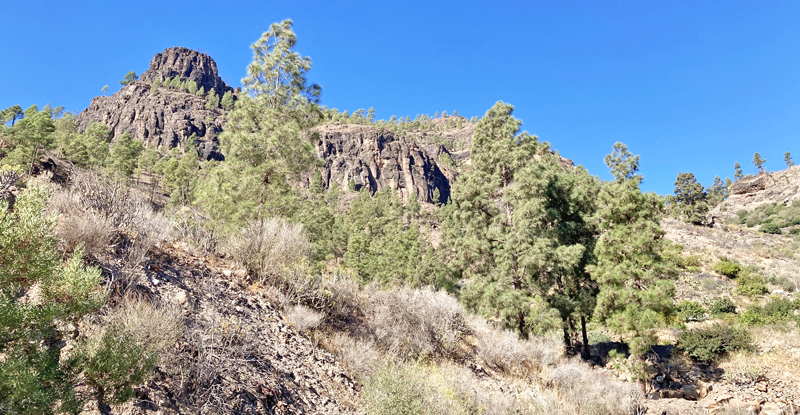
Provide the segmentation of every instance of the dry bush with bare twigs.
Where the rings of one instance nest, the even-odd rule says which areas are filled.
[[[350,372],[361,378],[368,378],[383,363],[383,354],[371,339],[363,339],[354,337],[345,333],[335,333],[325,341],[325,347],[337,356],[340,361],[350,370]]]
[[[56,229],[56,234],[60,242],[59,246],[61,250],[67,253],[72,253],[77,247],[81,245],[85,248],[85,252],[91,257],[96,258],[109,248],[114,230],[111,224],[106,218],[90,213],[81,211],[69,216],[66,216],[61,219]]]
[[[163,242],[168,237],[172,222],[161,213],[155,211],[145,197],[136,193],[121,183],[109,181],[94,173],[75,171],[71,177],[70,187],[58,191],[53,197],[50,204],[52,211],[62,216],[62,224],[58,230],[66,250],[74,249],[77,244],[83,243],[89,251],[97,254],[104,243],[114,244],[129,264],[134,265],[141,263],[151,248]],[[106,242],[105,235],[110,232],[110,241]]]
[[[370,285],[365,292],[370,300],[367,323],[377,343],[390,353],[404,359],[412,359],[422,356],[453,358],[458,358],[467,351],[466,337],[472,334],[472,330],[467,323],[465,311],[455,298],[442,291],[436,292],[429,288],[416,290],[406,287],[393,288],[389,290],[382,290]]]
[[[643,413],[644,408],[640,408],[638,392],[634,386],[611,379],[598,372],[592,370],[586,363],[575,358],[567,363],[559,366],[553,371],[550,377],[550,383],[558,392],[565,406],[572,408],[571,414],[582,415],[623,415]]]
[[[284,315],[286,319],[297,331],[302,332],[318,327],[324,317],[323,314],[301,305],[297,305],[290,308]]]
[[[302,260],[310,250],[310,243],[303,233],[302,225],[293,224],[278,218],[273,218],[265,221],[256,221],[241,229],[239,233],[229,238],[219,249],[223,253],[245,268],[250,275],[263,282],[280,277],[286,270]]]
[[[535,369],[545,366],[553,366],[559,363],[564,357],[563,343],[559,339],[552,337],[536,337],[522,341],[516,333],[506,330],[493,327],[483,319],[474,318],[469,322],[475,331],[475,335],[478,340],[477,355],[487,366],[499,371],[524,375]]]
[[[108,317],[108,324],[123,328],[139,344],[145,345],[151,351],[159,353],[171,346],[183,334],[184,322],[181,309],[175,305],[163,303],[152,303],[143,299],[129,297],[122,300],[120,306],[113,311]]]

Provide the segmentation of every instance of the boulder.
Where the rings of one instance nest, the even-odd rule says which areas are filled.
[[[784,415],[784,411],[783,410],[778,404],[774,403],[765,403],[761,409],[761,414],[766,415]]]
[[[700,391],[696,386],[692,385],[685,385],[680,389],[682,390],[684,399],[691,400],[696,400],[701,397],[700,396]]]

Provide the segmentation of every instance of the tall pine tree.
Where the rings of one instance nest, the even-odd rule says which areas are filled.
[[[654,193],[645,194],[639,188],[639,180],[618,175],[616,180],[605,184],[599,196],[597,216],[601,233],[594,250],[596,264],[590,267],[591,274],[600,287],[594,317],[617,333],[628,338],[631,352],[635,357],[634,373],[639,380],[640,388],[644,388],[646,376],[645,353],[655,341],[654,331],[664,326],[673,309],[675,267],[663,257],[668,244],[659,225],[664,209],[660,198]]]
[[[521,122],[512,116],[513,106],[498,101],[476,125],[472,149],[472,166],[454,186],[450,218],[445,233],[445,245],[455,257],[454,264],[470,282],[462,291],[462,298],[468,308],[478,311],[490,318],[498,319],[525,338],[532,332],[552,328],[552,322],[542,316],[560,317],[566,342],[570,343],[569,329],[574,327],[574,317],[586,317],[593,308],[593,285],[585,268],[590,262],[594,243],[592,226],[588,218],[592,211],[595,192],[594,179],[582,169],[573,172],[560,165],[547,143],[539,142],[535,136],[519,132]]]

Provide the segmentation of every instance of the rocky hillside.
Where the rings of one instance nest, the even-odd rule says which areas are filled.
[[[789,205],[794,201],[800,199],[800,166],[795,166],[784,170],[767,173],[761,173],[757,175],[745,177],[734,182],[731,188],[729,197],[709,212],[708,217],[710,223],[718,224],[727,220],[734,219],[741,210],[752,211],[757,208],[775,203]]]
[[[114,140],[126,132],[149,146],[182,147],[193,134],[197,137],[199,149],[205,159],[223,159],[217,147],[217,137],[224,125],[225,111],[220,108],[206,108],[206,97],[162,86],[154,88],[154,81],[160,83],[170,78],[179,77],[181,81],[192,81],[205,91],[215,90],[218,96],[232,90],[218,75],[216,64],[209,55],[175,46],[155,55],[148,70],[142,74],[140,80],[132,82],[113,95],[96,97],[78,117],[78,131],[83,132],[91,123],[100,122],[108,126]]]

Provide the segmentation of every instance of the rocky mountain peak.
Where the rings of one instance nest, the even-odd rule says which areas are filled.
[[[216,63],[209,55],[183,47],[171,47],[155,55],[151,61],[149,69],[141,75],[140,80],[150,82],[156,80],[163,81],[177,76],[184,80],[195,81],[199,87],[203,87],[206,92],[213,88],[219,96],[232,89],[219,76]]]
[[[140,80],[132,82],[113,95],[95,97],[87,109],[80,113],[77,120],[78,131],[83,132],[93,123],[102,123],[109,127],[111,138],[115,140],[125,133],[130,133],[132,137],[148,146],[172,148],[177,147],[185,149],[187,144],[196,145],[202,158],[222,160],[223,156],[218,149],[218,134],[222,132],[225,118],[225,110],[219,106],[209,107],[205,96],[173,88],[152,84],[156,80],[163,81],[177,77],[186,81],[193,81],[206,92],[214,89],[219,97],[231,89],[219,76],[215,61],[208,55],[182,47],[173,47],[155,55],[148,70],[141,75]]]

